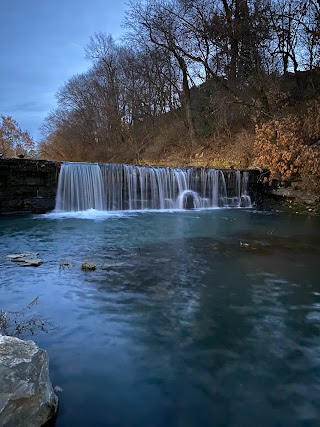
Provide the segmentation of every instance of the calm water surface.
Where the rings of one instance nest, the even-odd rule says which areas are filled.
[[[320,426],[320,222],[317,218],[279,215],[229,209],[212,211],[135,213],[104,215],[100,213],[79,214],[77,218],[50,216],[0,218],[0,309],[18,310],[40,295],[39,303],[32,310],[57,327],[47,334],[38,334],[34,339],[49,352],[52,383],[61,387],[59,412],[56,427],[101,426],[127,427]],[[45,263],[37,268],[23,268],[5,258],[7,254],[26,251],[38,252]],[[84,259],[97,264],[97,270],[85,272],[80,269]],[[68,261],[70,266],[60,267],[61,261]]]

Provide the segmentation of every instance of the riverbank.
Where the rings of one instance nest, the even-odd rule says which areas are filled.
[[[291,214],[304,214],[320,216],[320,197],[312,193],[288,188],[280,187],[276,189],[265,189],[262,196],[257,203],[259,209],[272,211],[275,212],[280,211]]]

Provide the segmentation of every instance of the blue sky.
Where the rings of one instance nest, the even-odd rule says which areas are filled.
[[[56,106],[55,99],[55,93],[64,82],[73,75],[86,70],[91,65],[84,59],[84,48],[92,35],[99,30],[113,35],[118,40],[124,31],[121,27],[127,9],[125,0],[11,0],[7,1],[2,0],[0,14],[1,18],[0,33],[1,46],[0,55],[0,115],[10,115],[17,121],[23,130],[28,130],[34,138],[39,139],[39,134],[38,130],[45,116]]]

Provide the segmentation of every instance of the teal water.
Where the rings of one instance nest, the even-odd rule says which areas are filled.
[[[78,213],[77,217],[52,215],[0,219],[0,309],[19,310],[39,295],[39,303],[31,309],[56,327],[47,334],[39,333],[33,339],[49,352],[52,383],[64,389],[59,395],[60,405],[56,427],[101,426],[127,427],[320,426],[320,222],[318,218],[267,213],[235,209],[205,211],[106,213]],[[25,251],[38,252],[45,262],[38,268],[23,268],[7,259],[6,254]],[[80,269],[84,259],[97,264],[97,270],[85,272]],[[62,261],[71,262],[70,266],[60,267]]]

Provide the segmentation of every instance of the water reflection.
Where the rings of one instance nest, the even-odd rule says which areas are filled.
[[[320,289],[318,270],[320,226],[317,220],[256,214],[251,212],[227,210],[213,212],[159,213],[143,213],[129,218],[114,217],[101,221],[37,218],[1,219],[0,273],[1,304],[11,310],[23,306],[40,294],[40,309],[59,329],[47,336],[38,336],[37,341],[49,351],[53,382],[63,388],[57,426],[201,426],[316,426],[319,418],[320,355],[319,340]],[[36,269],[23,269],[6,259],[6,254],[19,251],[39,252],[45,263]],[[80,267],[85,258],[97,264],[97,271],[83,272]],[[70,260],[70,266],[60,267],[61,260]]]

